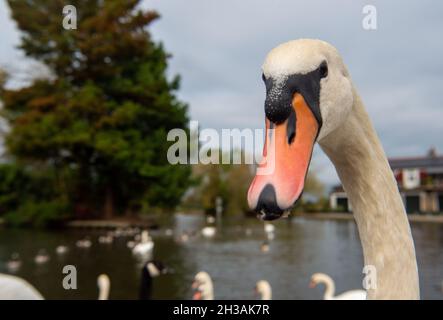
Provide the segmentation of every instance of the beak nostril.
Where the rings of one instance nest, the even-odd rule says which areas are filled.
[[[293,140],[294,142],[295,136],[295,132],[294,132],[290,134],[288,138],[288,144],[292,144]]]
[[[294,110],[292,109],[287,122],[287,130],[288,144],[292,144],[295,138],[296,134],[296,114]]]

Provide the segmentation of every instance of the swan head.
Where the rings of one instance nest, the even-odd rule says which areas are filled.
[[[311,276],[309,287],[311,288],[315,288],[318,284],[322,283],[328,285],[329,285],[334,282],[333,281],[332,278],[327,275],[323,273],[316,273]]]
[[[353,106],[353,89],[348,72],[338,52],[332,45],[320,40],[300,39],[281,44],[269,52],[263,64],[263,79],[266,89],[265,109],[266,121],[266,139],[263,154],[264,158],[248,191],[248,204],[263,220],[273,220],[282,216],[292,208],[302,193],[314,145],[339,127],[346,119]]]
[[[196,292],[193,297],[194,300],[212,300],[213,298],[213,287],[212,280],[210,276],[207,272],[203,271],[200,271],[195,275],[194,280],[192,284],[192,288],[196,290]]]
[[[109,277],[105,274],[100,274],[97,279],[97,283],[99,290],[99,300],[107,300],[109,295],[110,287],[110,281]]]
[[[255,288],[256,293],[259,294],[262,300],[271,300],[272,296],[272,290],[270,285],[268,281],[265,280],[261,280],[257,282]]]

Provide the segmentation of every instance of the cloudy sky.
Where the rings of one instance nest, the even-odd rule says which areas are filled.
[[[318,38],[330,42],[340,51],[372,119],[389,156],[406,156],[423,155],[431,145],[443,153],[443,105],[440,95],[443,89],[443,21],[441,17],[443,2],[422,0],[404,1],[311,0],[307,1],[283,0],[270,1],[260,0],[145,0],[142,6],[158,10],[162,17],[151,28],[154,38],[162,41],[173,57],[170,61],[170,74],[181,74],[183,83],[178,96],[189,104],[192,119],[198,120],[203,128],[262,128],[264,121],[263,103],[264,93],[260,67],[267,52],[280,43],[296,38]],[[9,16],[9,10],[4,0],[0,0],[0,28],[1,32],[0,65],[17,74],[17,82],[30,65],[15,48],[19,40],[19,35]],[[317,147],[312,161],[321,178],[329,185],[338,181],[333,166]],[[364,30],[362,26],[363,7],[369,3],[377,8],[377,30]]]

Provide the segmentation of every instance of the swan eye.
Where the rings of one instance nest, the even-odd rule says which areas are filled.
[[[328,66],[326,62],[327,61],[323,61],[320,66],[319,68],[320,78],[324,78],[327,77],[328,73]]]

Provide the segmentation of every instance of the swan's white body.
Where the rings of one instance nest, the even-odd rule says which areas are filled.
[[[194,281],[192,287],[198,291],[194,296],[194,299],[201,300],[213,300],[214,298],[214,292],[212,280],[210,276],[207,272],[203,271],[199,271],[194,278]]]
[[[264,226],[264,231],[267,233],[274,233],[275,229],[275,226],[274,225],[269,223],[265,223]]]
[[[216,228],[212,226],[205,226],[201,231],[202,235],[207,238],[210,238],[215,236],[216,234]]]
[[[98,300],[107,300],[109,299],[110,287],[110,281],[109,277],[105,274],[102,274],[98,276],[97,281],[99,292]]]
[[[7,260],[6,266],[8,270],[10,273],[14,273],[18,271],[21,267],[22,263],[20,259],[20,257],[18,253],[13,253],[10,260],[8,262]]]
[[[142,232],[141,237],[141,242],[134,246],[132,250],[133,254],[135,255],[147,257],[152,255],[154,246],[154,243],[149,234],[146,230]]]
[[[264,229],[267,239],[271,241],[274,240],[275,236],[275,226],[273,224],[269,223],[265,223],[264,225]]]
[[[113,242],[113,236],[110,234],[106,234],[108,235],[103,235],[99,236],[98,241],[101,244],[112,244]]]
[[[78,248],[82,248],[86,249],[91,247],[92,245],[92,243],[90,239],[88,238],[84,238],[86,239],[81,239],[77,241],[76,240],[76,245]]]
[[[43,264],[47,263],[50,259],[49,255],[43,250],[41,250],[34,258],[34,262],[37,264]]]
[[[331,277],[323,273],[315,273],[311,278],[311,288],[319,284],[325,284],[324,300],[366,300],[367,296],[366,291],[362,290],[351,290],[335,296],[335,283]]]
[[[69,250],[67,246],[61,245],[60,245],[56,247],[56,252],[58,255],[62,255],[68,252],[68,250]]]
[[[256,283],[256,291],[260,296],[261,300],[272,300],[272,290],[270,285],[268,281],[264,280],[261,280]]]
[[[13,276],[4,274],[0,274],[0,300],[43,300],[43,297],[33,286],[23,279]]]
[[[264,198],[282,211],[289,209],[300,196],[303,188],[312,148],[304,147],[304,143],[311,147],[316,140],[333,163],[351,203],[358,228],[363,250],[365,266],[374,266],[376,271],[376,285],[368,289],[368,299],[419,299],[419,286],[417,266],[414,246],[409,224],[394,176],[391,170],[381,144],[347,70],[337,50],[329,44],[321,40],[302,39],[287,42],[271,50],[263,65],[263,75],[273,87],[267,94],[270,104],[266,110],[269,124],[269,116],[282,115],[286,116],[285,109],[278,103],[284,103],[288,93],[292,95],[292,105],[288,106],[291,111],[302,112],[297,117],[297,124],[291,128],[298,131],[294,141],[298,142],[295,147],[285,140],[269,140],[272,146],[277,145],[282,147],[276,151],[268,148],[268,153],[290,155],[291,159],[276,158],[275,163],[279,164],[275,172],[284,174],[264,177],[256,176],[248,193],[248,202],[251,209],[257,210],[265,217],[276,219],[283,214],[277,210],[259,208],[259,196],[263,189],[264,183],[270,182],[274,192],[274,198]],[[291,86],[291,77],[300,77],[309,75],[319,75],[315,84],[305,82],[304,92],[299,92]],[[285,126],[280,123],[275,125],[275,135],[288,132]],[[309,105],[302,93],[319,94],[311,99]],[[321,123],[315,118],[314,109],[320,111]],[[294,163],[294,157],[298,157],[305,162]],[[292,190],[284,188],[285,184],[297,187]],[[310,140],[313,132],[317,132],[316,139]],[[289,126],[289,115],[283,123]],[[287,169],[291,170],[291,180],[288,176]],[[377,74],[383,77],[383,70]]]

